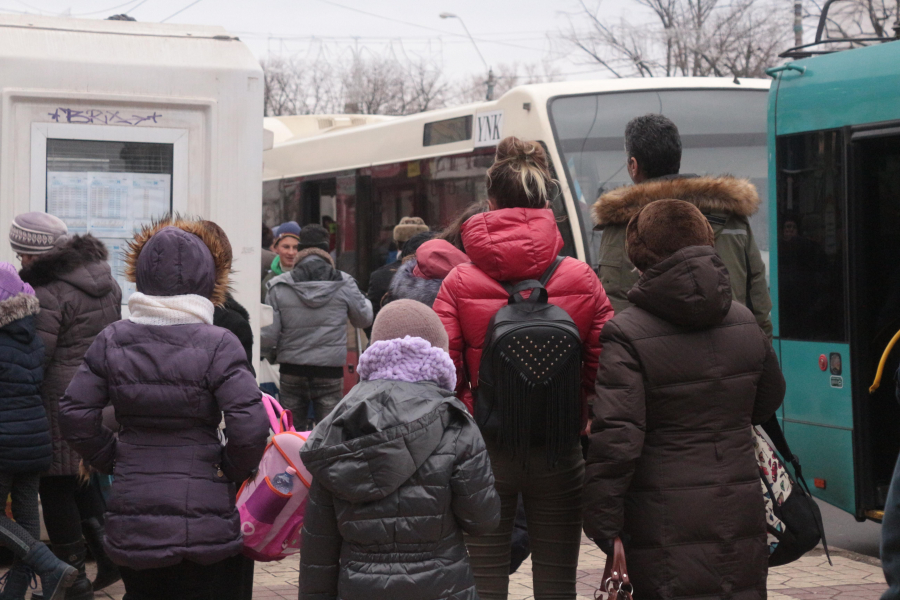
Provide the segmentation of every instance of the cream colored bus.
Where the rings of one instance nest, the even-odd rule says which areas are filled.
[[[334,250],[339,268],[353,274],[365,289],[370,272],[387,262],[391,248],[391,230],[402,216],[421,216],[434,230],[443,227],[469,203],[486,197],[485,173],[492,161],[497,141],[509,135],[542,142],[548,151],[560,190],[553,203],[565,245],[564,252],[595,265],[600,233],[593,231],[589,209],[600,192],[629,183],[625,165],[623,130],[630,118],[649,113],[664,113],[678,125],[684,146],[682,173],[731,174],[750,178],[766,198],[768,181],[766,140],[768,81],[719,78],[650,78],[551,83],[517,87],[494,101],[437,110],[404,117],[353,115],[298,116],[265,119],[270,149],[264,152],[263,217],[269,226],[293,219],[303,225],[330,217],[338,224]],[[768,243],[765,213],[753,219],[754,233],[765,257]]]

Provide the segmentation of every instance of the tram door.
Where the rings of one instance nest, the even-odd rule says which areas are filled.
[[[874,379],[878,363],[891,339],[900,328],[900,128],[859,128],[844,132],[848,139],[848,222],[850,301],[849,320],[855,380],[854,399],[857,499],[866,516],[878,518],[883,507],[900,446],[900,405],[896,399],[897,385],[895,374],[900,363],[900,345],[888,356],[879,389],[871,395],[868,389]]]

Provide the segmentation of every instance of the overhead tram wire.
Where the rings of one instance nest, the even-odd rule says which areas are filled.
[[[148,0],[130,0],[130,1],[100,10],[83,13],[72,14],[71,17],[79,17],[92,16],[94,15],[108,13],[139,2],[137,5],[127,9],[125,12],[135,9]]]
[[[468,38],[463,34],[454,33],[438,28],[432,27],[381,15],[329,0],[318,0],[319,2],[368,16],[392,22],[437,32],[447,36]],[[472,38],[479,42],[492,43],[532,51],[545,52],[543,49],[504,42],[478,38]]]
[[[160,23],[163,23],[183,12],[202,1],[203,0],[196,0],[186,6],[160,21]]]

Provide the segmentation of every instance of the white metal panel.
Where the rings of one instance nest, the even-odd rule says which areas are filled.
[[[259,326],[260,191],[263,136],[259,135],[263,101],[262,71],[257,60],[245,45],[219,27],[213,27],[0,15],[0,234],[5,236],[14,215],[30,210],[46,180],[36,175],[42,153],[39,146],[49,131],[77,131],[88,139],[139,141],[172,141],[176,147],[173,200],[180,211],[216,221],[227,232],[235,254],[233,282],[236,298],[249,310],[256,340]],[[15,261],[8,243],[0,239],[0,260]],[[120,120],[109,117],[119,111],[121,115],[137,115]],[[97,116],[85,123],[84,114]],[[171,140],[176,130],[181,137]],[[147,119],[154,113],[162,118]]]

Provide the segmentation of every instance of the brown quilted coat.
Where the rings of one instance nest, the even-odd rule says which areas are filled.
[[[726,269],[712,247],[688,247],[646,271],[627,297],[634,306],[621,312],[606,324],[601,335],[602,345],[586,471],[584,529],[591,540],[606,540],[622,534],[636,600],[707,598],[753,600],[766,597],[767,550],[764,508],[750,425],[765,422],[782,403],[785,386],[772,346],[749,310],[733,300]]]
[[[47,475],[78,475],[81,457],[64,441],[59,426],[59,402],[95,337],[109,324],[120,319],[122,292],[113,278],[107,261],[108,253],[102,242],[90,235],[72,237],[65,245],[39,257],[36,261],[19,271],[21,278],[33,287],[40,302],[40,312],[36,317],[37,330],[45,345],[45,368],[41,394],[50,424],[53,449],[53,461]]]

